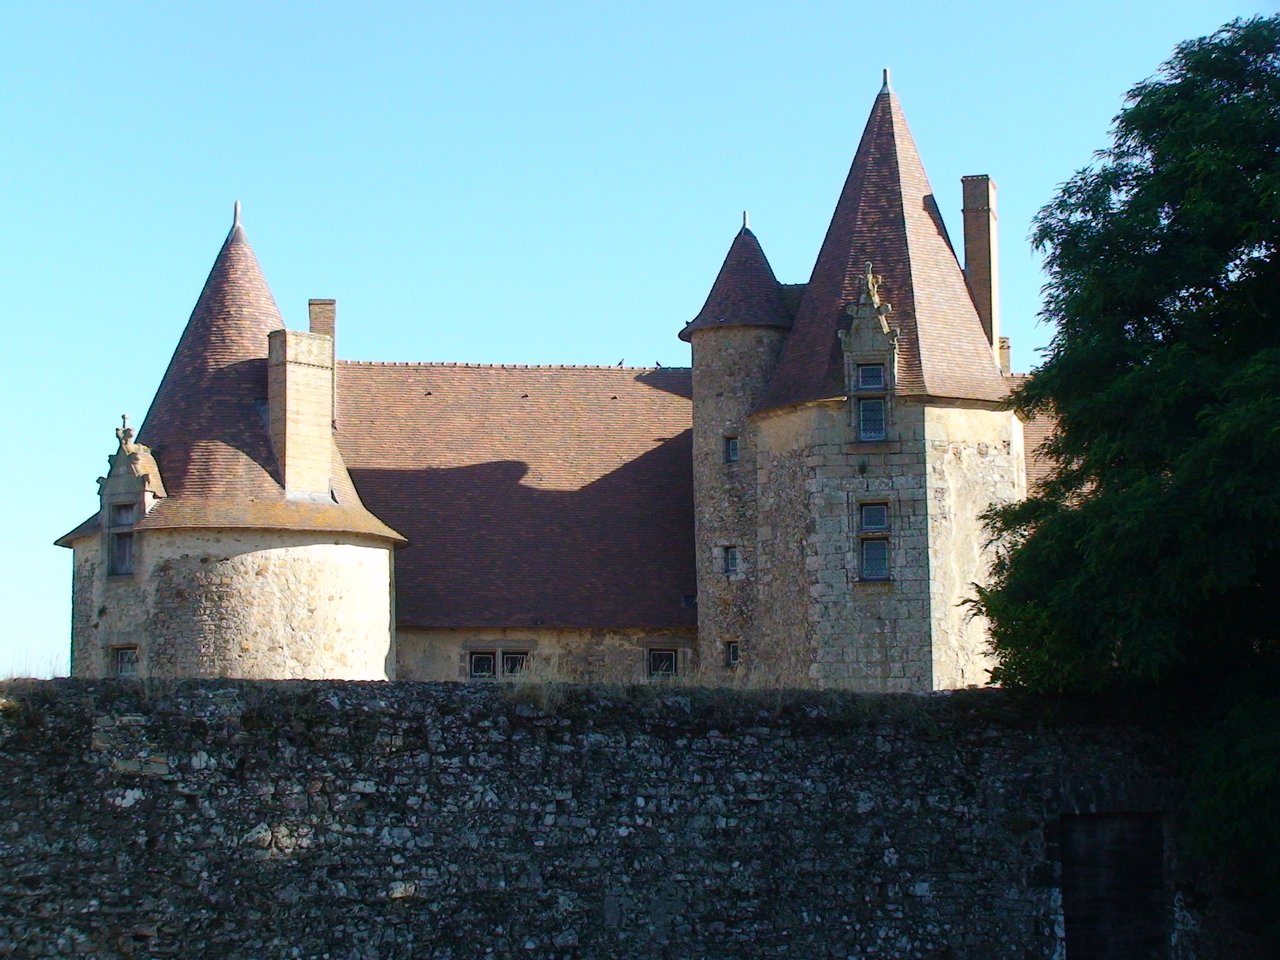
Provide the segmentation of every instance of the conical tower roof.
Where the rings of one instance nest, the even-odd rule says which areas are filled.
[[[171,498],[217,495],[274,496],[280,488],[277,468],[260,410],[267,398],[267,349],[269,333],[285,325],[239,218],[238,209],[234,224],[220,250],[168,366],[139,433],[138,441],[152,448]]]
[[[360,502],[334,443],[332,450],[334,500],[325,503],[286,500],[268,429],[268,335],[285,325],[241,223],[237,203],[236,216],[168,366],[137,437],[153,453],[167,494],[137,525],[138,529],[185,527],[238,527],[368,533],[396,540],[403,539],[366,511]]]
[[[879,293],[893,308],[888,320],[898,335],[897,393],[995,401],[1008,391],[987,341],[897,97],[890,88],[887,78],[874,104],[778,366],[761,410],[845,395],[845,385],[838,331],[850,324],[843,308],[857,300],[868,261],[884,280]]]
[[[696,317],[680,331],[680,338],[689,342],[693,331],[706,328],[732,326],[767,326],[787,328],[791,326],[791,317],[785,306],[781,287],[756,237],[745,223],[732,243],[703,308]]]

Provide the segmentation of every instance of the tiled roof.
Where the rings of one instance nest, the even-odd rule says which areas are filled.
[[[408,537],[411,544],[396,554],[396,603],[400,624],[416,626],[692,627],[697,612],[681,601],[696,592],[693,549],[690,377],[689,369],[378,364],[342,362],[339,367],[339,444],[367,507]]]
[[[844,395],[843,369],[837,330],[849,322],[842,309],[858,297],[867,261],[883,279],[880,294],[893,308],[888,321],[899,333],[898,393],[999,401],[1007,391],[982,328],[898,100],[886,83],[876,100],[779,363],[761,410]]]
[[[276,304],[238,218],[219,253],[167,369],[137,438],[152,449],[167,495],[137,523],[137,529],[247,527],[369,534],[394,540],[402,538],[362,507],[334,449],[334,490],[339,502],[317,503],[286,500],[266,426],[268,333],[284,326]]]
[[[679,338],[688,341],[693,330],[724,326],[762,326],[791,327],[792,317],[784,302],[782,290],[755,235],[744,225],[736,236],[702,309],[695,318],[680,331]]]

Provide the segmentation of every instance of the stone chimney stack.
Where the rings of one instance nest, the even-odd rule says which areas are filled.
[[[287,495],[305,494],[329,496],[331,477],[334,357],[332,336],[278,329],[271,332],[268,339],[268,386],[269,432]]]
[[[337,422],[337,379],[336,356],[336,301],[332,299],[310,299],[308,303],[310,333],[328,336],[331,341],[332,371],[332,399],[333,403],[331,415],[332,425],[336,430]]]
[[[1000,327],[996,197],[996,185],[988,175],[962,176],[965,274],[972,297],[986,336],[999,361]]]

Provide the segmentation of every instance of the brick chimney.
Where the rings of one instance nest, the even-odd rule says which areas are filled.
[[[996,197],[996,185],[988,175],[962,176],[965,274],[972,297],[988,341],[992,344],[993,353],[999,361],[1000,327]]]
[[[331,476],[334,357],[332,335],[276,329],[268,337],[268,386],[269,432],[287,495],[308,494],[329,496]]]
[[[332,299],[312,299],[308,301],[309,327],[311,333],[328,336],[331,340],[331,348],[333,360],[332,369],[332,410],[331,417],[335,430],[337,425],[337,379],[336,356],[336,301]]]

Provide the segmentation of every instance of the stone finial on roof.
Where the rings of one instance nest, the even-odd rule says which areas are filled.
[[[132,446],[132,439],[134,435],[134,430],[128,426],[128,414],[121,414],[121,427],[115,429],[115,434],[118,440],[121,451],[128,452]]]
[[[857,300],[846,307],[844,313],[852,319],[855,327],[859,321],[877,320],[881,332],[895,339],[897,335],[887,322],[893,306],[879,297],[879,289],[883,281],[883,277],[874,273],[872,261],[867,261],[865,265],[865,273],[862,279],[862,290]],[[842,330],[841,337],[845,337]]]
[[[887,67],[882,70],[882,92],[888,91],[890,88],[890,71]]]
[[[233,228],[241,226],[241,202],[237,200],[234,201],[233,214]]]

